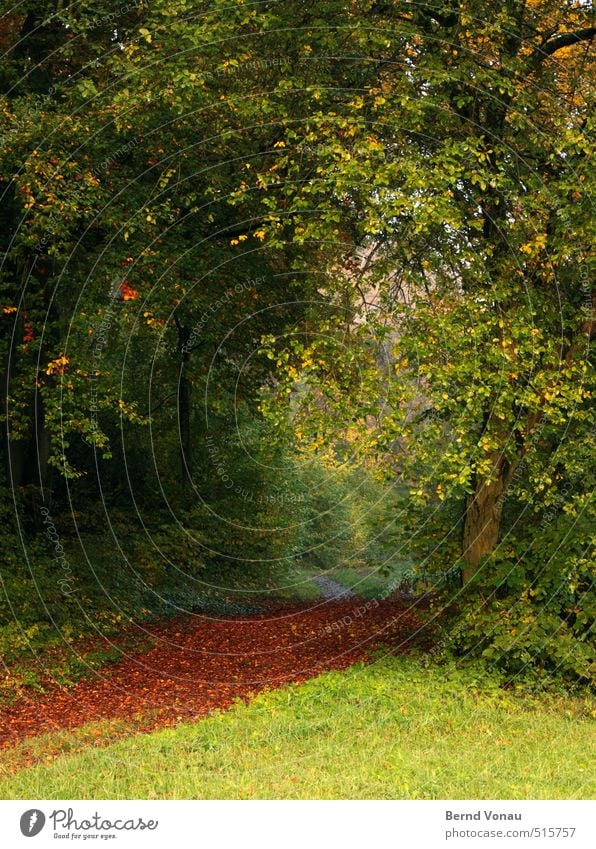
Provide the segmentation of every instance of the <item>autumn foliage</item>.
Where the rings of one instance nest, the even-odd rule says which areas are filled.
[[[360,660],[369,658],[373,648],[384,646],[386,651],[408,651],[419,639],[420,619],[413,608],[399,600],[373,601],[352,599],[341,601],[322,601],[314,605],[275,606],[263,615],[245,618],[222,618],[203,616],[177,618],[156,626],[136,626],[133,630],[143,640],[149,635],[154,647],[143,653],[125,653],[120,661],[97,671],[71,688],[60,688],[47,677],[44,695],[24,692],[11,705],[0,710],[0,746],[12,745],[27,737],[62,728],[74,728],[96,720],[132,717],[147,730],[199,718],[212,710],[229,707],[236,698],[246,698],[262,690],[308,679],[330,669],[343,669]]]

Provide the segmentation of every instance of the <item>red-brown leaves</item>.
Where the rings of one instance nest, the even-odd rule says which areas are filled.
[[[176,618],[159,626],[137,625],[139,636],[145,638],[149,630],[156,645],[146,653],[128,654],[118,663],[108,666],[68,690],[53,684],[43,696],[22,698],[0,713],[0,745],[5,747],[25,738],[58,728],[72,728],[100,719],[151,717],[147,730],[198,718],[215,709],[229,707],[237,697],[247,698],[261,690],[307,679],[327,670],[345,668],[366,656],[372,648],[384,642],[396,648],[405,646],[421,625],[418,616],[401,602],[390,600],[381,602],[351,599],[321,602],[314,606],[285,606],[258,617],[221,619],[198,615]]]

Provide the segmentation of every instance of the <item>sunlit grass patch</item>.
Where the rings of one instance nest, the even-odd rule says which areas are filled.
[[[473,668],[459,669],[425,665],[415,658],[392,657],[369,665],[357,664],[348,671],[328,673],[306,683],[274,691],[198,722],[146,735],[140,734],[104,748],[85,748],[23,770],[0,782],[0,795],[5,798],[382,798],[430,799],[435,798],[590,798],[596,789],[591,764],[594,727],[592,702],[585,697],[554,695],[535,696],[499,689],[498,682]]]

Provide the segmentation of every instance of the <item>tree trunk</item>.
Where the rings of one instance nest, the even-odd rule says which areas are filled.
[[[181,323],[179,317],[175,315],[175,322],[178,333],[178,346],[181,357],[177,399],[180,445],[181,478],[184,490],[192,481],[191,461],[192,457],[190,416],[191,410],[191,385],[188,373],[190,354],[188,346],[190,337],[190,332],[186,326]]]
[[[467,496],[463,535],[463,559],[466,565],[462,573],[463,585],[467,584],[475,575],[482,560],[492,553],[498,542],[499,538],[504,497],[507,484],[508,464],[505,458],[496,453],[493,457],[493,472],[490,480],[484,479],[477,481],[474,493]]]
[[[42,500],[50,500],[49,485],[49,468],[48,463],[51,444],[51,433],[46,425],[45,408],[41,392],[36,387],[34,394],[32,420],[32,435],[28,458],[27,483],[39,488]]]

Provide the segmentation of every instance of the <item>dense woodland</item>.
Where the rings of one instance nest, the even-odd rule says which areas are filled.
[[[300,584],[302,571],[366,565],[392,577],[388,590],[422,597],[442,653],[480,658],[507,673],[584,682],[593,674],[594,412],[591,162],[594,32],[590,3],[553,0],[390,2],[339,0],[228,3],[196,0],[27,0],[3,6],[0,22],[0,370],[3,394],[0,487],[0,652],[9,658],[31,645],[154,616],[201,609],[251,612],[256,597]]]

